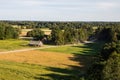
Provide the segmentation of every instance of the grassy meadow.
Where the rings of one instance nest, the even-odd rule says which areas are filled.
[[[44,68],[46,68],[42,66],[29,64],[19,63],[7,61],[0,61],[0,80],[17,80],[15,79],[20,80],[34,80],[36,77],[36,79],[40,77],[38,76],[43,73],[43,74],[46,73],[50,73],[50,72],[46,70],[45,72]]]
[[[30,48],[28,45],[29,41],[27,40],[14,39],[11,39],[7,40],[0,40],[0,51],[6,51],[19,49]]]
[[[23,52],[21,54],[21,52],[6,54],[0,54],[0,80],[16,80],[14,79],[21,80],[80,80],[80,77],[82,77],[83,73],[84,75],[87,69],[91,64],[91,63],[93,60],[93,56],[88,56],[90,55],[94,55],[98,52],[102,45],[101,43],[91,43],[89,44],[83,44],[76,46],[61,46],[54,48],[50,48],[38,50],[29,51]]]
[[[90,64],[92,60],[92,57],[86,56],[79,56],[79,59],[77,55],[70,54],[66,54],[51,52],[42,52],[38,50],[39,51],[30,51],[19,53],[21,52],[17,53],[4,54],[0,55],[0,79],[3,80],[15,80],[13,79],[22,80],[63,80],[70,80],[72,79],[79,80],[79,77],[83,75],[85,73],[86,69]]]
[[[90,55],[94,55],[98,54],[98,53],[101,48],[103,44],[103,42],[99,42],[101,43],[91,43],[85,44],[81,44],[74,46],[62,46],[51,48],[41,49],[41,51],[45,51],[56,52],[66,53],[75,54]]]
[[[79,76],[80,74],[78,75],[79,71],[71,68],[64,68],[50,67],[33,64],[21,63],[12,62],[8,61],[0,61],[0,80],[17,80],[15,79],[20,80],[60,80],[64,79],[62,80],[78,79],[77,76]]]

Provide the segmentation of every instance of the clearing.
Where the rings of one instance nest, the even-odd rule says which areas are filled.
[[[89,64],[92,59],[92,56],[91,58],[87,56],[79,56],[79,59],[77,55],[69,54],[58,53],[52,52],[46,52],[35,50],[33,51],[28,51],[20,53],[16,53],[2,54],[0,56],[0,79],[7,80],[15,80],[13,79],[22,80],[57,80],[55,79],[59,80],[63,79],[68,80],[72,78],[74,79],[74,78],[78,79],[82,74],[84,74],[87,67],[84,66],[90,65]],[[14,77],[11,77],[12,76]]]
[[[3,80],[16,80],[14,79],[21,80],[72,80],[79,80],[80,77],[82,77],[83,73],[84,75],[87,69],[91,64],[94,58],[94,56],[84,55],[79,55],[82,54],[86,54],[90,53],[90,55],[92,55],[96,54],[97,50],[101,49],[100,48],[100,44],[99,47],[97,43],[93,43],[91,44],[84,44],[77,46],[62,46],[54,48],[45,49],[39,50],[28,51],[11,53],[5,54],[0,54],[0,79]],[[93,51],[96,51],[94,54]],[[48,51],[45,51],[46,50]]]

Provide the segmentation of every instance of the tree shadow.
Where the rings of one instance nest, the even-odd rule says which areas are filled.
[[[75,56],[74,57],[70,57],[68,58],[72,61],[78,62],[79,66],[77,66],[62,64],[68,66],[68,68],[49,67],[44,68],[48,71],[52,71],[51,73],[45,74],[41,74],[43,75],[38,74],[38,77],[35,77],[35,79],[42,80],[80,80],[80,78],[84,77],[88,68],[92,65],[91,63],[93,62],[96,56],[97,55],[93,55],[101,48],[101,45],[90,43],[89,44],[85,44],[85,46],[74,46],[72,47],[86,48],[89,50],[85,51],[78,51],[80,52],[78,53],[73,55]],[[49,77],[51,79],[45,79],[45,77]],[[83,53],[85,55],[79,54],[80,53]]]
[[[94,54],[94,56],[99,54],[100,51],[103,46],[104,42],[98,42],[100,43],[96,42],[94,43],[87,43],[83,45],[85,46],[71,46],[74,47],[82,48],[84,50],[77,52],[79,53],[74,53],[72,54],[77,54],[86,55],[93,56]]]
[[[72,68],[55,68],[55,67],[48,67],[46,68],[47,71],[52,71],[52,73],[49,74],[43,74],[43,75],[40,75],[38,77],[35,77],[35,79],[38,79],[38,80],[78,80],[80,78],[80,76],[82,76],[82,74],[80,74],[80,70],[77,69],[75,69],[77,66],[71,66],[71,65],[67,65],[69,66],[72,67]],[[45,79],[45,77],[49,77],[50,79]],[[74,67],[74,68],[73,68]],[[79,67],[80,68],[80,67]]]
[[[41,74],[43,75],[39,74],[38,74],[37,78],[36,76],[35,79],[40,80],[80,80],[81,77],[84,77],[87,70],[90,65],[91,62],[89,62],[93,60],[89,58],[93,58],[88,56],[82,55],[74,55],[74,57],[69,57],[70,60],[78,62],[79,66],[70,65],[62,64],[69,67],[68,68],[64,68],[54,67],[46,67],[45,70],[52,72],[47,74]],[[49,77],[49,79],[46,79],[46,77]]]

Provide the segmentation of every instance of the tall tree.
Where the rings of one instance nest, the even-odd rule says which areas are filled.
[[[64,44],[64,34],[63,36],[64,30],[63,32],[60,28],[56,27],[54,28],[53,28],[51,33],[52,41],[53,43],[57,45],[61,45]]]

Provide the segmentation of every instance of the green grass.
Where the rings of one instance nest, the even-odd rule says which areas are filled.
[[[26,64],[12,62],[4,61],[0,61],[0,80],[17,80],[15,79],[20,80],[34,80],[34,77],[38,75],[36,74],[42,74],[42,72],[47,73],[44,71],[44,67],[36,65]]]
[[[49,67],[43,66],[32,64],[19,63],[7,61],[0,61],[0,80],[70,80],[72,78],[74,79],[75,76],[78,76],[79,78],[78,73],[81,73],[77,70],[67,69],[63,68]]]
[[[65,68],[53,67],[45,66],[34,64],[21,63],[6,61],[0,61],[0,80],[79,80],[80,77],[84,74],[86,69],[84,67],[86,67],[90,66],[91,62],[92,56],[88,56],[86,59],[84,55],[96,55],[99,51],[102,46],[102,43],[92,43],[88,44],[83,44],[76,46],[62,46],[54,48],[42,49],[44,51],[59,52],[66,53],[70,53],[74,54],[74,59],[70,59],[74,61],[79,61],[80,65],[81,63],[85,66],[83,67],[73,66],[70,65],[72,64],[68,64],[69,68]],[[77,55],[79,54],[85,54],[83,55]]]
[[[93,43],[83,44],[75,46],[61,46],[53,48],[40,49],[43,51],[57,52],[64,53],[78,54],[89,55],[97,55],[101,49],[103,44],[102,42],[100,43]]]
[[[29,42],[30,41],[25,40],[11,39],[9,40],[0,40],[0,51],[4,51],[11,50],[19,49],[28,48],[30,46],[27,46]]]
[[[59,47],[52,48],[40,49],[43,51],[58,52],[65,53],[79,53],[79,51],[83,50],[83,49],[76,46],[77,47],[73,46],[57,46]],[[85,46],[83,45],[78,45],[81,46]]]

